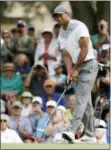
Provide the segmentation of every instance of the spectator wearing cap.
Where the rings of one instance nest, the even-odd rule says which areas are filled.
[[[8,30],[4,30],[2,33],[2,37],[6,45],[7,49],[11,52],[12,50],[13,42],[10,32]]]
[[[54,115],[55,113],[54,112],[55,108],[56,110],[57,104],[54,100],[51,100],[47,102],[46,105],[46,109],[47,115],[39,120],[38,123],[36,131],[36,137],[38,142],[42,142],[46,140],[45,137],[46,139],[45,135],[45,131],[49,122],[53,122]],[[50,116],[50,121],[49,119]]]
[[[5,114],[1,114],[0,120],[1,122],[0,128],[1,132],[1,143],[23,143],[20,137],[17,132],[16,132],[13,130],[8,128],[9,124],[9,117]]]
[[[12,114],[10,118],[9,124],[9,128],[13,129],[13,130],[17,131],[17,132],[23,140],[29,139],[32,134],[32,129],[30,121],[28,118],[21,115],[22,108],[22,104],[18,101],[16,102],[14,102],[12,106]]]
[[[49,123],[46,129],[46,132],[45,133],[48,138],[47,137],[47,142],[50,142],[48,141],[53,142],[58,142],[58,140],[57,136],[60,138],[61,135],[61,139],[59,139],[59,142],[63,142],[62,135],[63,134],[61,134],[63,130],[67,127],[68,127],[69,123],[70,123],[68,117],[66,113],[66,108],[63,106],[58,106],[55,112],[54,119],[53,118],[53,123],[51,122]],[[52,128],[49,127],[53,126],[52,127]]]
[[[64,89],[65,84],[67,79],[66,80],[66,76],[67,75],[63,74],[63,65],[61,64],[57,64],[54,69],[55,69],[55,74],[49,78],[51,79],[51,80],[55,82],[55,90],[57,93],[61,93]]]
[[[46,115],[47,114],[43,112],[42,109],[42,105],[43,105],[41,97],[37,96],[35,96],[32,101],[32,112],[29,116],[30,121],[32,126],[33,132],[33,136],[35,136],[36,129],[38,124],[38,121]]]
[[[1,94],[7,96],[8,96],[9,93],[14,92],[19,95],[21,94],[22,90],[22,80],[20,76],[15,74],[15,67],[13,63],[7,63],[5,64],[4,65],[2,72],[3,70],[3,72],[1,76]]]
[[[27,34],[33,38],[35,35],[35,30],[34,26],[30,24],[29,26],[28,24],[27,30]]]
[[[46,69],[43,65],[39,64],[38,64],[33,67],[32,68],[26,79],[24,84],[26,89],[29,89],[31,93],[35,96],[41,96],[43,94],[44,90],[44,87],[43,89],[44,82],[47,78],[47,73]]]
[[[35,53],[35,57],[34,60],[35,64],[39,62],[46,66],[49,72],[49,76],[50,75],[54,74],[55,71],[54,70],[55,65],[58,63],[60,63],[61,59],[61,55],[58,42],[54,40],[53,39],[53,34],[51,29],[45,29],[42,33],[43,40],[38,43]]]
[[[33,95],[29,92],[23,92],[21,96],[21,100],[23,105],[21,115],[27,117],[31,114],[32,110],[32,103]]]
[[[16,72],[20,73],[20,74],[23,78],[27,76],[27,74],[30,72],[31,68],[30,63],[28,57],[24,54],[20,54],[16,56],[15,61],[15,68]]]
[[[8,63],[9,57],[11,54],[9,50],[7,48],[5,43],[3,39],[1,37],[0,42],[0,59],[1,61],[0,64],[2,68],[3,66],[7,61]]]
[[[51,100],[53,99],[55,102],[59,102],[58,101],[60,97],[60,95],[59,94],[55,92],[55,83],[51,80],[49,79],[45,81],[44,84],[44,94],[42,95],[43,103],[43,111],[46,111],[46,103]],[[64,98],[62,98],[58,105],[60,105],[65,106],[65,102]]]
[[[107,142],[107,138],[106,134],[107,132],[106,123],[102,120],[100,120],[99,123],[98,127],[97,125],[95,130],[97,142],[99,144],[106,144]]]
[[[34,49],[34,46],[33,41],[31,37],[25,34],[25,29],[26,23],[22,20],[18,20],[17,25],[17,32],[19,33],[19,37],[17,41],[16,53],[19,54],[21,53],[26,54],[30,59],[33,55],[34,51],[33,47]]]

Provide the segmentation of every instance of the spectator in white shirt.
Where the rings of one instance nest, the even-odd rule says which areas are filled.
[[[53,39],[53,34],[51,29],[45,29],[42,33],[43,40],[38,43],[35,53],[35,59],[34,57],[35,63],[36,65],[39,62],[47,67],[49,72],[49,75],[51,75],[55,73],[54,68],[57,63],[60,63],[61,59],[61,55],[58,42],[56,42],[58,41]]]
[[[21,115],[27,117],[31,114],[32,110],[32,103],[31,103],[33,96],[30,92],[23,92],[23,94],[21,96],[22,101],[23,105]]]
[[[13,130],[8,128],[9,121],[9,117],[7,115],[3,114],[1,116],[1,127],[0,125],[1,131],[1,143],[23,143],[17,132]]]

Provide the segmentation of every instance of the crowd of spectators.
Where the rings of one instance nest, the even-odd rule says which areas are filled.
[[[62,133],[70,124],[75,108],[76,99],[75,94],[75,84],[70,84],[67,91],[64,96],[58,105],[58,101],[62,93],[66,87],[67,77],[63,58],[62,53],[60,49],[58,40],[59,32],[61,27],[58,23],[54,25],[53,29],[45,29],[41,32],[41,36],[37,39],[34,26],[30,24],[26,25],[25,21],[21,20],[18,20],[14,28],[10,30],[2,29],[0,34],[1,38],[1,52],[0,56],[1,62],[1,67],[0,71],[1,77],[1,97],[0,101],[1,105],[1,142],[4,143],[44,143],[68,143],[62,137]],[[98,22],[98,33],[91,36],[92,42],[94,49],[95,56],[98,61],[100,68],[92,92],[92,102],[94,110],[95,127],[95,131],[97,142],[102,144],[106,143],[110,143],[110,134],[109,136],[110,120],[109,114],[110,108],[110,68],[109,70],[110,62],[110,47],[108,30],[108,23],[103,19]],[[79,127],[76,134],[77,139],[81,138],[84,134],[85,126],[81,120]]]

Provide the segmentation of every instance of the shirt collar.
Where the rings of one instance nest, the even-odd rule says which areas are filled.
[[[67,30],[69,30],[73,28],[72,24],[73,22],[73,20],[70,20],[68,25],[66,29]]]

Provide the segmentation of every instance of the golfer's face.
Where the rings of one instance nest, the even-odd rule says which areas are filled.
[[[54,20],[59,23],[59,24],[63,26],[66,22],[67,16],[67,14],[65,13],[61,14],[57,14],[54,16]]]

